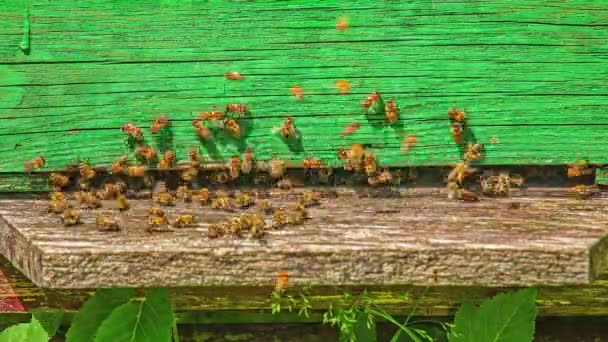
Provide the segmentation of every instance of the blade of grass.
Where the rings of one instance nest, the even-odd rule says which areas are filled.
[[[406,327],[410,320],[413,316],[417,308],[425,297],[428,292],[429,288],[427,285],[423,291],[423,292],[419,298],[415,301],[411,311],[410,312],[405,321],[403,324]],[[395,334],[391,340],[391,342],[396,342],[400,336],[402,330],[398,330]]]
[[[404,331],[414,342],[422,342],[422,340],[409,328],[403,325],[398,322],[391,316],[387,313],[385,312],[381,309],[377,310],[373,309],[368,309],[370,313],[371,313],[388,321],[400,328],[399,332],[400,331]],[[391,341],[392,342],[396,342],[395,336],[399,336],[396,334]]]

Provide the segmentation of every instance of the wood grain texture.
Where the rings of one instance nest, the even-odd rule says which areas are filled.
[[[94,226],[96,214],[117,212],[108,201],[103,209],[83,213],[81,226],[64,228],[55,217],[46,214],[46,201],[2,200],[0,210],[3,221],[1,252],[39,286],[55,288],[81,288],[174,286],[261,286],[271,284],[280,270],[288,271],[293,284],[334,285],[468,285],[501,286],[547,284],[587,284],[606,271],[606,217],[603,212],[608,204],[603,198],[585,202],[564,198],[541,198],[528,195],[517,199],[521,209],[509,209],[510,199],[487,199],[483,202],[466,204],[447,200],[444,194],[432,191],[424,195],[406,195],[399,199],[361,197],[353,201],[354,193],[324,200],[321,206],[310,210],[311,219],[301,226],[292,226],[270,231],[264,240],[252,240],[227,237],[211,241],[206,235],[208,225],[234,215],[203,208],[198,204],[180,204],[167,212],[171,220],[176,214],[193,213],[198,221],[196,225],[171,232],[151,234],[146,231],[147,211],[151,203],[138,200],[124,217],[127,227],[120,233],[101,233]],[[273,192],[270,196],[275,205],[287,205],[296,201],[292,193]],[[389,208],[392,213],[380,213]]]
[[[105,163],[126,152],[119,126],[128,120],[147,127],[152,118],[165,113],[174,121],[175,145],[179,158],[185,160],[188,146],[199,144],[189,123],[198,112],[236,102],[246,103],[252,111],[242,142],[218,135],[215,146],[202,146],[206,158],[226,160],[246,147],[252,147],[259,160],[276,156],[298,160],[314,154],[331,164],[336,162],[336,149],[355,143],[369,144],[384,165],[441,165],[456,161],[461,155],[450,137],[446,109],[455,105],[468,109],[470,126],[477,140],[487,146],[483,164],[562,164],[585,158],[597,163],[606,161],[608,123],[607,42],[608,11],[601,0],[544,2],[522,0],[508,1],[355,1],[184,1],[144,0],[139,2],[99,0],[86,3],[0,0],[0,99],[0,172],[22,171],[23,161],[39,154],[47,156],[47,169],[57,169],[78,158],[89,157],[93,163]],[[369,122],[359,112],[359,100],[376,89],[395,99],[403,111],[396,128]],[[280,124],[284,115],[292,115],[303,136],[301,152],[293,152],[278,138],[271,136],[271,128]],[[405,156],[398,149],[404,135],[416,134],[419,143]],[[24,35],[24,9],[29,8],[29,55],[18,49]],[[347,123],[359,121],[363,128],[342,140],[339,135]],[[333,83],[337,80],[351,81],[352,93],[340,96]],[[289,87],[300,85],[306,94],[301,102],[290,96]],[[335,30],[336,19],[342,15],[350,18],[349,30]],[[244,81],[227,81],[222,75],[235,70],[246,76]]]

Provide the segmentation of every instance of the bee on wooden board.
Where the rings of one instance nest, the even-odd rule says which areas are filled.
[[[459,145],[463,144],[464,132],[464,126],[460,123],[453,123],[451,126],[451,131],[452,137],[455,143]]]
[[[309,157],[303,161],[303,165],[305,169],[318,169],[322,167],[322,162],[319,158],[313,157]]]
[[[192,202],[193,194],[192,196],[192,192],[186,185],[182,185],[177,188],[176,194],[177,192],[177,198],[182,200],[186,203]]]
[[[244,174],[249,174],[252,170],[254,166],[254,158],[252,150],[249,148],[247,148],[244,153],[243,156],[243,160],[241,164],[241,172]]]
[[[172,151],[166,151],[164,154],[162,159],[158,162],[157,167],[162,170],[171,168],[175,167],[175,161],[176,163],[175,157],[175,153]]]
[[[281,293],[285,291],[287,289],[288,285],[288,278],[289,280],[288,273],[285,271],[280,271],[274,283],[275,288],[274,291]]]
[[[256,215],[249,215],[250,227],[251,238],[258,239],[263,238],[266,234],[266,223],[263,218],[260,217]]]
[[[228,211],[234,211],[235,207],[236,207],[235,203],[233,199],[229,197],[221,197],[212,200],[211,205],[212,209],[218,209]]]
[[[303,224],[306,219],[308,219],[308,213],[304,207],[303,205],[295,205],[294,207],[290,208],[290,209],[287,213],[287,223],[291,225],[299,225]]]
[[[188,157],[189,155],[190,165],[191,167],[196,169],[200,168],[201,165],[203,160],[199,153],[198,154],[198,149],[190,145]]]
[[[240,237],[242,236],[243,226],[243,222],[240,217],[231,217],[228,221],[228,232],[232,235],[236,237]]]
[[[49,181],[52,187],[56,189],[60,189],[64,187],[68,184],[69,180],[67,176],[56,173],[52,173],[49,177]]]
[[[262,212],[267,215],[271,214],[274,210],[274,209],[271,202],[268,200],[261,200],[257,202],[257,208]]]
[[[96,195],[99,199],[104,200],[109,200],[115,198],[117,195],[117,190],[114,185],[114,184],[110,183],[106,183],[101,190],[97,191]]]
[[[302,194],[299,201],[299,203],[304,207],[310,207],[315,206],[320,204],[321,194],[318,192],[311,191],[307,191],[303,193]]]
[[[385,104],[385,116],[389,123],[392,124],[398,122],[399,118],[399,109],[396,103],[392,100],[387,100]]]
[[[457,122],[464,123],[466,119],[466,114],[464,110],[460,111],[456,106],[448,110],[448,115],[450,119],[455,121]]]
[[[144,177],[146,169],[146,167],[142,165],[143,166],[132,166],[128,167],[128,175],[131,177],[139,178]]]
[[[579,199],[587,199],[599,193],[600,191],[599,187],[598,186],[594,184],[595,185],[577,185],[574,187],[572,189],[576,198]]]
[[[416,145],[417,141],[417,136],[415,135],[409,135],[405,137],[404,137],[401,149],[401,152],[405,154],[406,153],[408,153],[411,148]]]
[[[197,119],[192,122],[192,125],[200,138],[206,141],[212,141],[213,139],[213,135],[211,131],[204,123]]]
[[[109,231],[113,232],[122,230],[118,219],[114,217],[110,217],[99,214],[96,218],[96,225],[99,231]]]
[[[291,116],[287,116],[284,121],[281,127],[281,135],[284,139],[288,140],[292,137],[297,138],[297,132],[295,126],[294,120]]]
[[[101,202],[93,192],[87,191],[80,191],[77,195],[77,199],[79,200],[81,208],[90,209],[96,209],[102,206]]]
[[[64,210],[62,214],[61,219],[64,225],[67,226],[71,226],[76,225],[80,223],[80,211],[74,208],[70,205],[68,205]]]
[[[276,179],[278,179],[282,177],[286,170],[286,166],[284,161],[282,159],[274,158],[269,162],[270,174],[271,178]]]
[[[59,191],[54,191],[56,192],[51,193],[50,198],[51,201],[65,201],[66,199],[66,198],[65,194]]]
[[[208,226],[208,231],[207,236],[211,239],[219,238],[220,237],[226,234],[227,230],[227,225],[224,221],[219,223],[215,223]]]
[[[157,153],[155,149],[149,146],[140,146],[135,150],[136,157],[140,162],[144,162],[152,160],[156,158],[157,157]]]
[[[228,173],[231,179],[234,180],[238,178],[240,174],[241,168],[241,160],[239,156],[235,155],[230,158],[230,159],[228,167]]]
[[[370,176],[376,173],[377,171],[377,163],[376,158],[370,153],[368,152],[364,154],[363,163],[363,167],[367,175]]]
[[[96,174],[96,171],[92,168],[85,162],[81,162],[79,165],[79,172],[81,181],[83,181],[87,182],[91,181],[95,178]]]
[[[48,204],[48,213],[59,214],[63,212],[66,208],[67,208],[68,204],[64,197],[63,199],[51,199]]]
[[[111,170],[112,174],[122,174],[126,172],[126,169],[128,165],[128,155],[124,155],[119,157],[112,163]]]
[[[246,113],[249,111],[247,106],[241,103],[242,104],[228,104],[226,107],[226,113],[230,113],[234,115],[239,118],[244,118]]]
[[[235,195],[235,201],[237,206],[244,209],[249,207],[255,204],[255,199],[252,195],[238,191]]]
[[[386,167],[383,171],[379,172],[378,177],[378,183],[381,184],[388,184],[392,183],[392,175],[388,169]]]
[[[173,227],[178,228],[182,228],[193,224],[194,220],[194,219],[192,215],[180,215],[172,222]]]
[[[31,160],[25,161],[24,164],[24,169],[26,173],[31,173],[32,170],[42,168],[45,164],[45,158],[42,156],[37,156]]]
[[[165,115],[156,118],[152,121],[151,132],[153,134],[155,134],[165,127],[170,124],[169,118]]]
[[[127,198],[124,194],[118,194],[117,197],[117,209],[121,211],[125,211],[129,209],[130,208],[130,204]]]
[[[131,123],[126,123],[121,127],[121,131],[126,134],[130,136],[134,139],[137,140],[141,140],[143,137],[143,133],[141,128]]]
[[[201,205],[207,205],[210,203],[210,199],[209,190],[206,188],[201,188],[203,189],[199,189],[196,193],[196,197],[198,201]]]
[[[163,210],[156,207],[150,208],[149,220],[149,224],[148,231],[161,231],[166,230],[166,227],[162,227],[168,225],[168,220]]]
[[[376,91],[361,101],[361,107],[362,111],[368,114],[380,114],[380,111],[385,109],[383,103],[380,93]]]
[[[168,192],[155,192],[153,195],[153,201],[158,204],[162,206],[175,206],[175,196]]]
[[[276,229],[277,228],[287,225],[289,221],[287,213],[285,209],[279,208],[274,211],[273,216],[273,225]]]
[[[481,159],[484,146],[481,144],[476,143],[474,144],[467,144],[465,152],[464,157],[463,159],[467,161],[472,161],[479,160]]]
[[[198,120],[209,121],[219,121],[223,120],[225,116],[225,112],[216,111],[213,111],[209,112],[200,112],[197,118]]]
[[[233,119],[225,118],[224,121],[224,128],[232,137],[237,138],[237,139],[241,137],[241,128],[237,122],[237,121]]]
[[[226,72],[225,74],[225,78],[228,80],[235,80],[233,81],[240,80],[244,80],[245,78],[246,77],[237,72]]]
[[[276,183],[276,187],[283,190],[289,190],[293,187],[292,183],[287,177],[283,177]]]

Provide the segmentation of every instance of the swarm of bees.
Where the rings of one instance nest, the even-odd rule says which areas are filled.
[[[225,221],[224,221],[208,225],[208,237],[212,239],[222,237],[220,236],[229,235],[239,238],[246,234],[249,238],[256,239],[260,239],[264,237],[266,233],[267,224],[263,218],[255,214],[253,215],[243,215],[236,217],[232,217]]]
[[[113,232],[122,230],[121,229],[120,220],[116,217],[111,217],[102,215],[98,215],[96,218],[96,225],[99,231],[111,231]]]
[[[523,183],[523,177],[516,175],[511,175],[507,172],[501,172],[497,175],[482,175],[480,178],[481,190],[484,195],[493,196],[509,196],[511,193],[511,187],[514,186],[518,187],[522,187]]]

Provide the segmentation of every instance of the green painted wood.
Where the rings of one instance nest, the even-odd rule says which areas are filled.
[[[336,165],[336,149],[356,143],[370,144],[383,165],[442,165],[457,161],[461,153],[450,137],[447,108],[456,105],[467,109],[474,136],[487,147],[483,164],[563,164],[586,158],[593,163],[606,163],[608,143],[608,60],[608,13],[603,0],[554,1],[432,1],[236,1],[102,0],[82,2],[18,1],[0,0],[0,162],[0,172],[22,172],[24,161],[40,154],[47,158],[46,170],[56,169],[85,156],[95,164],[106,163],[127,151],[119,127],[128,121],[148,127],[152,118],[165,113],[174,121],[175,145],[179,159],[186,159],[188,146],[200,144],[190,123],[199,112],[223,107],[228,103],[244,102],[252,110],[242,142],[223,136],[201,148],[208,159],[225,160],[249,146],[260,160],[275,156],[297,160],[314,155]],[[395,128],[369,122],[359,112],[359,101],[377,89],[401,106],[401,120]],[[285,115],[292,115],[303,136],[301,152],[292,152],[282,140],[271,135],[271,127],[280,125]],[[403,135],[416,134],[419,143],[405,156],[399,149]],[[24,10],[29,9],[29,55],[18,48],[26,36]],[[359,121],[363,128],[342,140],[339,133],[352,121]],[[340,96],[333,83],[337,80],[351,81],[352,93]],[[342,31],[335,30],[336,17],[350,17],[350,29]],[[301,102],[290,95],[290,86],[299,84],[306,94]],[[227,81],[223,74],[235,70],[246,76],[244,81]]]

